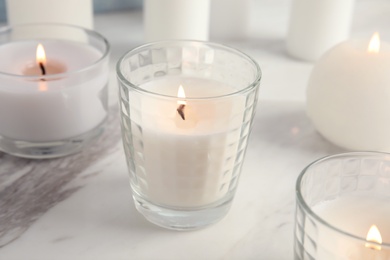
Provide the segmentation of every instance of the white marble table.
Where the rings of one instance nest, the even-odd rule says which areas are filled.
[[[242,50],[255,58],[262,68],[263,72],[259,104],[237,193],[230,213],[219,223],[201,230],[190,232],[176,232],[162,229],[147,222],[135,209],[132,201],[124,155],[121,145],[116,103],[117,99],[114,63],[122,53],[142,43],[142,16],[139,11],[105,14],[96,17],[96,28],[109,39],[112,45],[112,71],[109,124],[105,133],[96,144],[79,154],[52,160],[27,160],[0,153],[0,260],[30,260],[73,259],[77,260],[138,259],[293,259],[293,231],[295,200],[294,189],[296,177],[306,165],[318,157],[343,151],[325,140],[315,131],[305,114],[305,87],[313,64],[294,60],[286,56],[284,49],[284,37],[287,27],[290,0],[256,0],[251,27],[251,34],[246,39],[221,41]],[[386,0],[357,0],[352,37],[369,37],[374,30],[383,31],[382,38],[390,41],[390,2]]]

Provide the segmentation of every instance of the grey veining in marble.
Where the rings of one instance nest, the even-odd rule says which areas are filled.
[[[7,168],[0,167],[1,176],[14,168],[15,180],[8,180],[15,189],[18,179],[24,178],[29,184],[24,184],[25,193],[18,188],[16,194],[21,201],[17,205],[7,204],[9,215],[16,214],[15,221],[6,223],[8,234],[19,235],[11,232],[23,232],[27,227],[28,230],[16,240],[0,249],[0,259],[2,253],[10,259],[19,260],[31,255],[36,260],[62,259],[98,260],[115,259],[262,259],[272,260],[291,259],[292,251],[294,212],[295,208],[294,185],[299,172],[310,162],[325,155],[343,151],[325,140],[316,132],[305,114],[304,104],[300,102],[280,102],[260,100],[251,135],[242,174],[233,206],[226,218],[217,224],[196,232],[179,233],[160,229],[145,221],[131,204],[130,190],[123,152],[113,150],[120,149],[118,122],[112,118],[109,125],[117,130],[107,130],[103,139],[93,147],[81,154],[50,161],[32,161],[3,156],[0,162],[6,162]],[[110,165],[99,174],[88,178],[87,174],[80,176],[80,172],[112,152],[117,159],[110,161]],[[12,190],[3,193],[12,200]],[[57,256],[58,252],[67,252],[61,257]],[[29,203],[35,205],[31,212]],[[210,248],[210,243],[216,243],[215,247]],[[19,252],[16,248],[23,248],[24,252]]]
[[[110,109],[105,131],[98,141],[80,153],[65,157],[56,159],[44,160],[32,160],[14,157],[0,152],[0,247],[5,245],[18,237],[36,220],[53,206],[67,198],[81,187],[77,186],[68,185],[71,181],[78,177],[84,170],[97,161],[102,159],[115,149],[119,149],[118,143],[120,139],[118,112],[116,106]],[[83,176],[83,178],[88,178],[88,176]]]

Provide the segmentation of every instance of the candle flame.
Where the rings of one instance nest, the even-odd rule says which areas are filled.
[[[37,64],[41,64],[45,65],[46,62],[46,58],[45,51],[42,44],[38,44],[36,51],[36,60]]]
[[[185,99],[186,97],[184,90],[184,89],[181,84],[178,89],[178,95],[177,93],[178,98]],[[186,101],[182,100],[179,100],[177,101],[178,105],[186,105]]]
[[[381,246],[377,244],[380,244],[382,244],[382,238],[380,233],[379,230],[376,225],[372,225],[369,230],[367,235],[366,239],[368,242],[372,242],[376,243],[376,244],[368,243],[366,243],[365,247],[376,250],[381,250]]]
[[[378,53],[380,49],[380,40],[379,33],[377,32],[375,32],[372,37],[369,43],[368,50],[369,53]]]

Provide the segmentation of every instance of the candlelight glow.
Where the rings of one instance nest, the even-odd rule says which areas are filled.
[[[40,81],[38,86],[38,90],[42,92],[44,92],[48,90],[47,82],[45,81]]]
[[[368,50],[369,53],[378,53],[380,49],[380,40],[379,33],[377,32],[375,32],[371,39],[369,43]]]
[[[380,233],[376,225],[372,225],[369,230],[367,235],[366,240],[369,242],[373,242],[378,244],[382,244],[382,238]],[[366,247],[376,250],[381,250],[381,247],[382,246],[369,243],[366,243]]]
[[[43,44],[38,44],[36,52],[36,60],[37,64],[41,64],[45,65],[46,61],[46,57],[44,49],[42,45]]]
[[[292,127],[290,131],[292,135],[298,135],[300,132],[300,128],[298,127]]]
[[[181,84],[178,89],[178,95],[177,93],[178,98],[182,98],[185,99],[186,97],[184,90],[184,89]],[[180,105],[186,105],[186,101],[182,100],[178,100],[177,104],[178,103]]]

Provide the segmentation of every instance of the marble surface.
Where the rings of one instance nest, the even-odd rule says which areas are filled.
[[[286,33],[290,0],[263,0],[256,1],[252,15],[250,35],[244,39],[228,40],[214,39],[245,51],[259,62],[263,72],[259,104],[236,197],[229,213],[222,221],[205,229],[189,232],[176,232],[162,229],[151,224],[136,212],[132,200],[124,154],[121,145],[117,106],[117,88],[114,71],[115,61],[126,51],[142,43],[142,14],[136,11],[98,15],[95,21],[96,29],[108,38],[112,46],[112,76],[110,84],[110,117],[106,132],[95,144],[79,154],[58,159],[46,160],[29,160],[17,158],[0,152],[0,260],[84,259],[88,260],[125,259],[292,259],[293,232],[295,199],[294,195],[295,181],[301,170],[312,161],[323,156],[344,151],[324,140],[314,129],[305,113],[305,87],[313,64],[290,59],[284,52],[284,37]],[[390,3],[386,0],[357,0],[352,37],[369,37],[375,29],[384,32],[382,38],[390,41],[388,26],[390,22]]]

